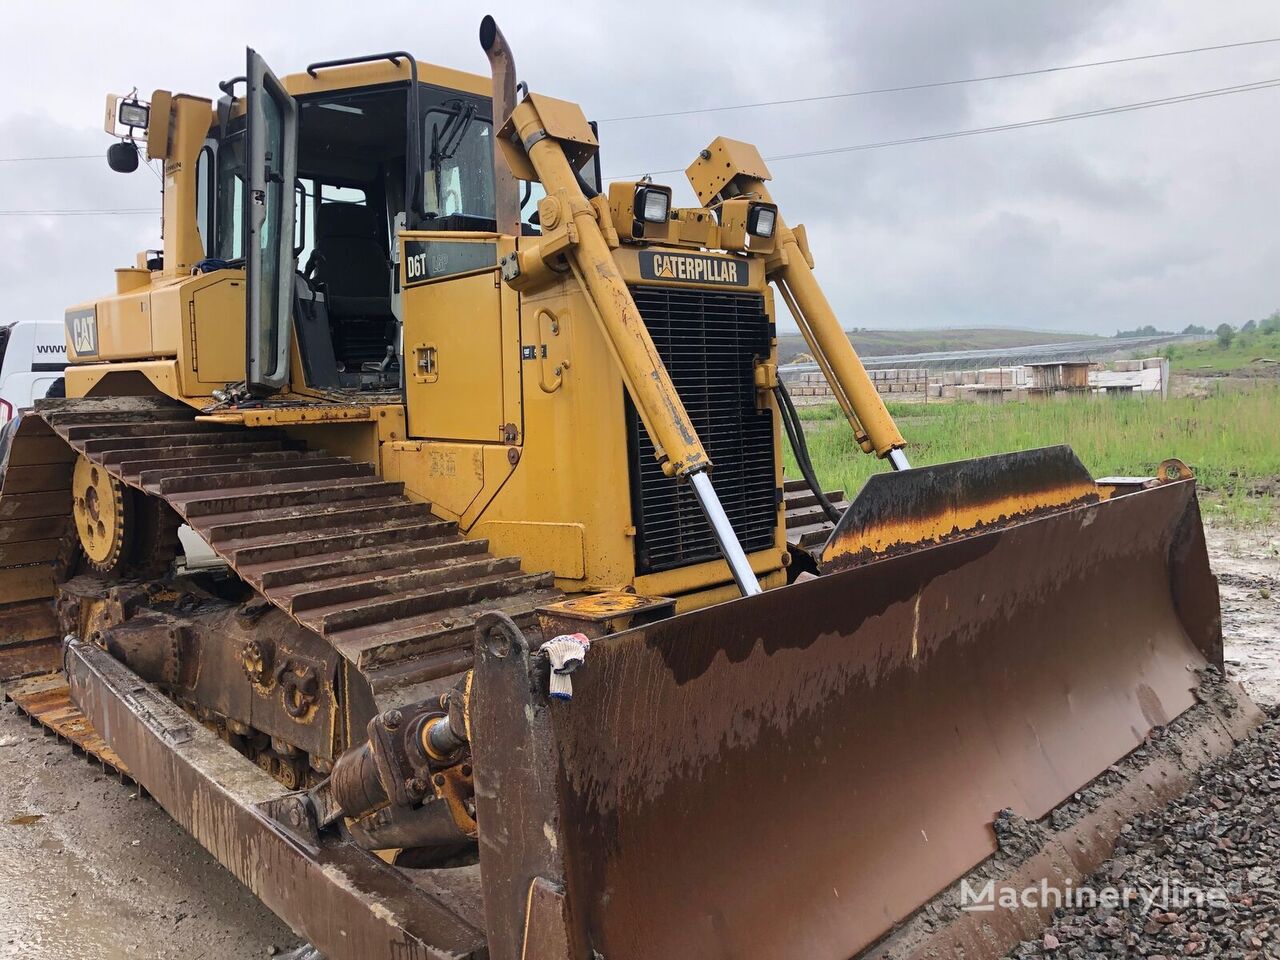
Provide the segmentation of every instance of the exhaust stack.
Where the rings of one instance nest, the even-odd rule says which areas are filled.
[[[487,14],[481,22],[479,38],[490,64],[493,87],[493,129],[498,131],[514,109],[516,97],[516,70],[510,48],[494,18]],[[494,174],[496,219],[498,232],[518,236],[520,232],[519,184],[502,156],[494,136]]]

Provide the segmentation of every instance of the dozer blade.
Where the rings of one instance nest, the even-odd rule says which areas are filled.
[[[901,536],[878,542],[886,557],[855,551],[839,572],[594,641],[573,682],[572,701],[549,701],[519,637],[495,640],[493,626],[477,661],[471,708],[483,862],[507,864],[511,882],[486,894],[489,917],[520,913],[525,938],[554,926],[569,955],[625,960],[664,957],[848,960],[878,943],[933,897],[997,851],[994,822],[1002,809],[1038,821],[1196,702],[1200,670],[1221,660],[1217,589],[1208,564],[1192,479],[1104,500],[1068,449],[920,471],[906,500],[873,492],[888,518],[878,525],[864,502],[832,537],[864,536],[893,524],[929,533],[930,544],[909,550]],[[949,516],[978,518],[977,530],[927,522],[938,502],[921,498],[945,476]],[[1232,734],[1215,720],[1201,747],[1205,756],[1230,750]],[[1074,850],[1057,867],[1080,875],[1107,854]],[[562,887],[567,908],[544,907],[546,880]],[[489,935],[494,958],[507,957],[499,921]],[[1006,507],[963,511],[999,492]],[[966,958],[1004,953],[990,937],[985,952],[965,949]],[[523,837],[524,873],[509,867]],[[488,823],[504,823],[499,840],[485,838]],[[911,955],[959,956],[955,947]],[[1109,820],[1112,836],[1132,809]]]

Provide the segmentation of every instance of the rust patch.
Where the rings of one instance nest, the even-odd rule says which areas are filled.
[[[840,570],[926,545],[944,543],[985,531],[1009,527],[1052,512],[1100,501],[1098,487],[1069,447],[1060,446],[980,458],[873,476],[843,515],[822,551],[821,562],[824,571]]]
[[[60,671],[17,682],[7,689],[6,696],[29,718],[122,777],[132,779],[132,775],[125,763],[97,732],[83,712],[72,702],[67,678]]]

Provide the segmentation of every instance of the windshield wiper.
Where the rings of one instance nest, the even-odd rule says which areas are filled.
[[[442,167],[444,161],[453,158],[460,146],[476,114],[475,104],[468,104],[464,107],[461,101],[453,101],[453,108],[446,121],[443,130],[433,122],[432,127],[432,141],[430,157],[430,169],[435,179],[436,201],[437,210],[443,210],[443,198]]]

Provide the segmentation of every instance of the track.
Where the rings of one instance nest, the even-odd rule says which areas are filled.
[[[485,541],[464,539],[454,523],[436,518],[427,504],[408,499],[401,483],[382,481],[373,465],[304,448],[277,430],[199,422],[193,409],[166,399],[116,397],[43,402],[24,419],[14,442],[0,502],[0,558],[17,564],[0,570],[9,600],[32,600],[53,595],[53,566],[70,511],[70,476],[76,454],[83,455],[125,485],[166,502],[250,586],[306,628],[318,633],[366,676],[374,689],[405,686],[458,673],[471,665],[473,620],[482,612],[499,609],[526,627],[534,625],[536,608],[558,598],[551,573],[524,573],[517,558],[493,557]],[[10,489],[20,479],[25,493]]]
[[[803,479],[785,480],[784,489],[784,505],[788,543],[794,549],[815,553],[822,548],[834,527],[819,504],[816,497]],[[826,496],[837,509],[843,512],[849,506],[843,490],[825,492]]]

